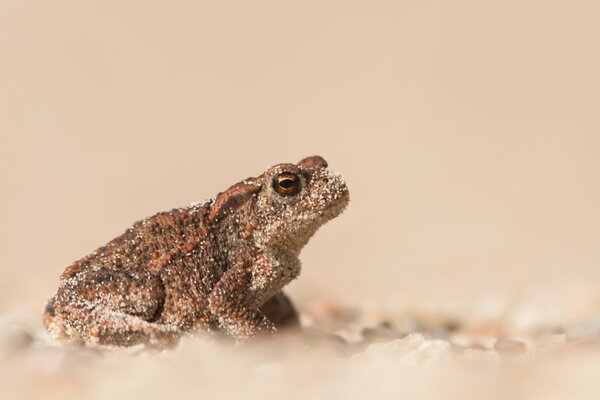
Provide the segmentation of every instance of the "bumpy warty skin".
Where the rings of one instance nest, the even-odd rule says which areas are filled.
[[[277,164],[259,176],[241,181],[207,202],[159,213],[136,223],[123,234],[68,267],[62,275],[57,293],[48,303],[44,316],[44,322],[51,336],[63,340],[80,340],[93,344],[125,346],[141,343],[160,345],[174,342],[183,334],[199,330],[224,333],[239,339],[262,333],[275,333],[278,327],[297,323],[297,313],[281,289],[300,273],[299,252],[321,225],[340,214],[348,204],[349,192],[342,178],[330,172],[324,159],[314,155],[294,164]]]

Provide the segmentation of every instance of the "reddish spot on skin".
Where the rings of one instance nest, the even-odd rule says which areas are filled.
[[[195,243],[192,243],[188,244],[186,248],[186,252],[188,252],[188,253],[194,250],[196,246],[196,244]]]
[[[206,227],[202,227],[202,231],[201,229],[203,235],[206,236],[208,236],[209,231],[208,230]],[[198,241],[201,241],[201,238],[198,238]]]
[[[254,228],[256,227],[255,223],[251,223],[247,225],[240,228],[241,232],[240,235],[243,239],[247,239],[251,237],[253,233]]]
[[[173,256],[173,254],[167,254],[162,261],[160,265],[163,267],[164,267],[172,260]]]
[[[97,328],[95,327],[91,327],[90,326],[89,331],[90,336],[95,337],[99,337],[100,334]]]
[[[157,252],[152,252],[151,254],[151,258],[154,259],[158,259],[159,256]]]

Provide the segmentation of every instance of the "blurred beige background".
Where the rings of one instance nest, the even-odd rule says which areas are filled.
[[[595,1],[299,1],[17,1],[0,0],[0,310],[25,307],[37,311],[56,288],[58,277],[66,265],[119,234],[134,221],[155,212],[211,197],[230,185],[276,162],[295,161],[312,154],[322,154],[349,182],[352,200],[346,213],[322,229],[303,252],[303,275],[291,285],[292,294],[301,304],[323,296],[355,302],[424,301],[437,304],[478,301],[490,293],[510,294],[538,286],[559,288],[580,282],[594,286],[600,277],[600,46],[599,3]]]

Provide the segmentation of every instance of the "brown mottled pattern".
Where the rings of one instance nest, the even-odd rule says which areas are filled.
[[[136,223],[123,234],[68,267],[62,275],[57,293],[48,303],[44,318],[47,329],[53,337],[65,340],[77,339],[92,343],[124,346],[138,343],[161,344],[171,343],[183,334],[199,329],[215,332],[220,331],[239,339],[261,333],[275,333],[277,324],[297,324],[297,314],[281,288],[300,273],[299,252],[319,226],[342,212],[348,202],[348,191],[342,178],[327,171],[327,164],[319,155],[302,160],[299,164],[277,164],[256,178],[250,178],[232,186],[213,201],[160,213]],[[275,191],[277,175],[294,174],[298,190],[292,197],[285,190]]]

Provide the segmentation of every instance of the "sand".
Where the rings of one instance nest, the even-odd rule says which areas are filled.
[[[25,313],[5,315],[0,319],[1,386],[11,399],[43,398],[47,399],[154,398],[233,398],[260,399],[282,397],[293,399],[349,398],[363,399],[373,396],[380,398],[517,399],[571,399],[595,398],[600,388],[597,372],[600,367],[600,316],[591,316],[576,323],[560,325],[555,320],[535,318],[544,312],[532,297],[507,308],[484,306],[475,313],[463,314],[407,309],[350,307],[329,299],[311,303],[302,312],[303,329],[239,344],[226,339],[199,333],[185,338],[173,349],[148,349],[141,345],[128,348],[87,347],[77,344],[63,344],[49,339],[34,316]]]

